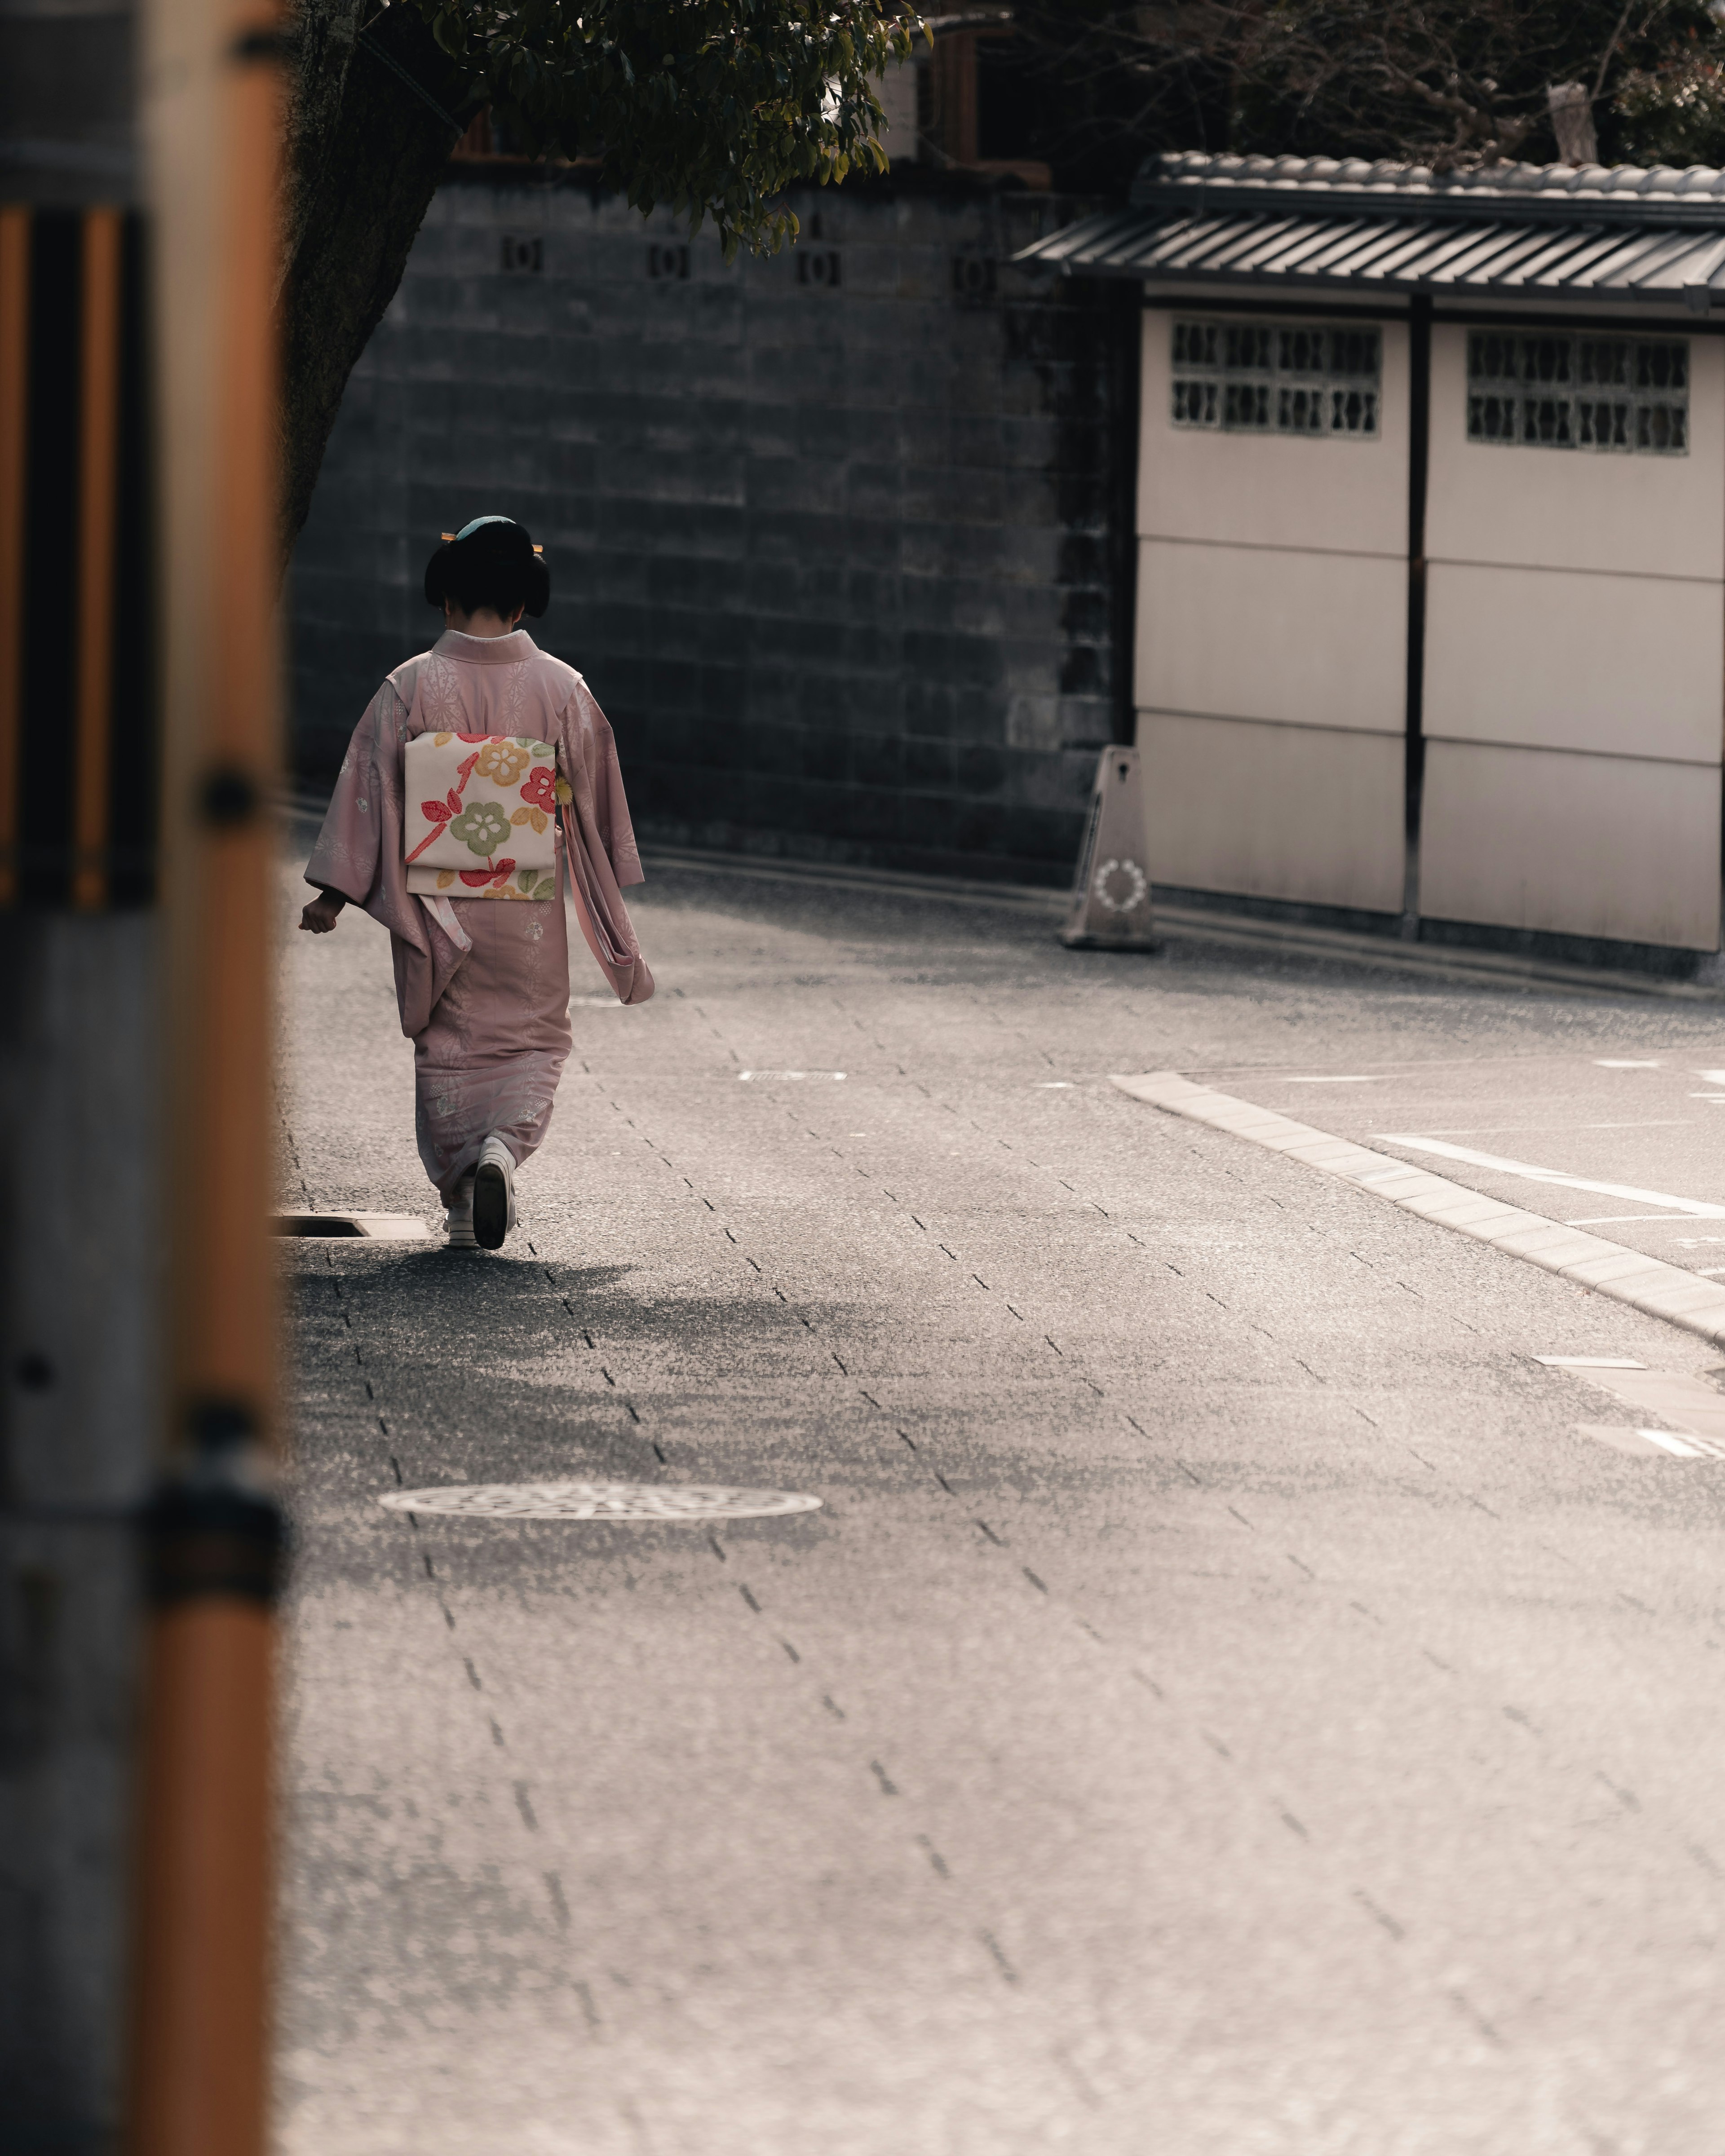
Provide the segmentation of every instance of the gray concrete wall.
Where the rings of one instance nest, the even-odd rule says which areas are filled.
[[[616,727],[639,824],[658,839],[944,872],[1060,880],[1071,870],[1096,752],[1113,732],[1116,509],[1129,383],[1122,311],[1092,286],[1029,285],[1003,258],[1081,205],[922,175],[794,197],[804,239],[779,258],[725,264],[714,241],[574,182],[528,184],[516,168],[470,167],[435,200],[398,295],[352,379],[294,569],[296,760],[307,783],[326,777],[376,681],[434,633],[418,581],[438,533],[486,510],[518,516],[547,546],[557,594],[540,638],[584,673]]]

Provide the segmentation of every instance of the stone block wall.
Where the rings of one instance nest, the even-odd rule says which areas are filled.
[[[1093,286],[1030,284],[1004,258],[1083,205],[923,174],[795,196],[804,237],[780,257],[724,264],[716,242],[565,177],[546,185],[510,167],[459,167],[433,205],[396,299],[352,378],[292,572],[295,760],[305,783],[326,780],[376,681],[436,632],[418,583],[437,534],[487,511],[516,516],[546,547],[556,595],[538,639],[583,671],[615,727],[636,820],[649,839],[943,873],[1059,881],[1071,870],[1095,759],[1125,703],[1116,624],[1137,316]]]

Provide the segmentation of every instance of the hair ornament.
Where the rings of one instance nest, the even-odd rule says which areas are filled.
[[[504,518],[481,518],[470,523],[459,534],[444,531],[439,535],[443,544],[452,544],[459,537],[464,537],[475,527],[475,524],[490,521],[512,521]],[[532,545],[532,550],[535,554],[542,556],[543,546],[535,542]]]

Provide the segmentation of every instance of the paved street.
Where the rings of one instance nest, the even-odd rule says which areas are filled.
[[[617,1008],[577,944],[576,1045],[547,1147],[519,1181],[524,1225],[496,1257],[406,1242],[285,1241],[298,1355],[279,2143],[285,2156],[1717,2156],[1725,2086],[1719,2038],[1725,1459],[1619,1449],[1586,1430],[1651,1421],[1554,1357],[1611,1358],[1676,1377],[1725,1376],[1719,1348],[1301,1165],[1125,1096],[1109,1075],[1171,1070],[1544,1214],[1702,1272],[1724,1263],[1725,1005],[1484,987],[1183,940],[1154,960],[1064,952],[1034,911],[653,863],[633,906],[660,992],[641,1010]],[[436,1215],[413,1144],[412,1081],[381,930],[351,913],[333,937],[286,937],[283,1204]],[[706,1524],[492,1521],[384,1510],[393,1491],[562,1478],[763,1487],[819,1497],[818,1512]],[[1635,1190],[1631,1198],[1529,1179],[1527,1168]]]

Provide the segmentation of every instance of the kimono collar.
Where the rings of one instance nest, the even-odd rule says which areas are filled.
[[[435,654],[457,662],[485,665],[521,664],[537,654],[537,647],[525,629],[519,629],[499,637],[475,637],[447,629],[431,648]]]

